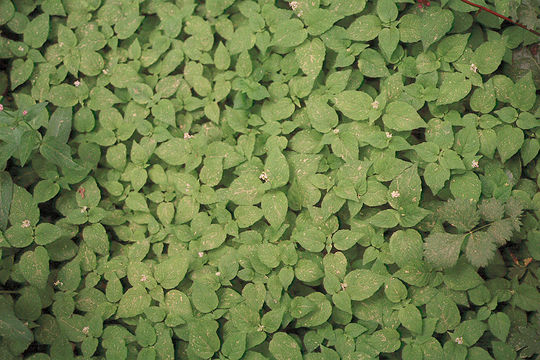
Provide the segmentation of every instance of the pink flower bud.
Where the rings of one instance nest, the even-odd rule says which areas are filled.
[[[28,111],[27,110],[23,110],[23,115],[27,115],[28,113]]]

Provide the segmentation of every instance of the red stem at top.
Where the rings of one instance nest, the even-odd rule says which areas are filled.
[[[478,8],[496,16],[512,23],[524,29],[529,31],[538,36],[540,36],[540,33],[532,29],[528,28],[524,25],[514,21],[511,19],[507,17],[492,10],[481,5],[476,4],[468,0],[460,0],[463,2],[467,4]]]
[[[468,0],[460,0],[463,2],[467,4],[477,8],[480,9],[479,11],[483,10],[498,17],[510,22],[538,36],[540,36],[540,32],[538,32],[533,29],[528,28],[524,25],[517,22],[509,18],[490,9],[481,5],[474,3]],[[420,8],[424,6],[430,6],[430,4],[429,0],[416,0],[420,3],[418,5]]]

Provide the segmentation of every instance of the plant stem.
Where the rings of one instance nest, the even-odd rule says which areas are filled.
[[[514,21],[511,19],[505,16],[485,7],[481,5],[476,4],[468,0],[460,0],[463,2],[467,4],[478,8],[481,10],[487,11],[487,12],[512,23],[524,29],[529,31],[534,34],[538,36],[540,36],[540,32],[538,32],[532,29],[528,28],[524,25]]]

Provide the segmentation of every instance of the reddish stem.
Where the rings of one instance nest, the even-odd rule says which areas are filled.
[[[527,28],[525,25],[518,23],[507,17],[492,10],[481,5],[476,4],[468,0],[460,0],[463,2],[470,5],[478,8],[482,10],[486,11],[496,16],[512,23],[524,29],[529,31],[538,36],[540,36],[540,33],[532,29]]]

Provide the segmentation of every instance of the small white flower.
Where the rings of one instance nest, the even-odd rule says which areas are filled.
[[[470,66],[470,70],[476,73],[478,68],[477,69],[477,65],[475,64],[471,64]]]
[[[392,198],[398,198],[400,195],[399,191],[395,190],[391,193]]]
[[[204,255],[204,252],[200,251],[199,253],[198,251],[198,255],[201,259]]]
[[[348,287],[348,284],[346,283],[342,283],[340,284],[343,291],[344,290]]]
[[[373,109],[378,109],[380,104],[377,100],[376,100],[372,102],[371,105]]]
[[[479,164],[477,160],[473,160],[471,163],[471,166],[474,168],[478,168],[479,166]]]
[[[19,45],[18,50],[22,52],[23,50],[24,52],[24,49],[21,45],[20,47]]]
[[[260,176],[259,175],[259,179],[263,181],[263,182],[267,182],[269,178],[268,177],[267,173],[266,172],[262,172]]]
[[[102,72],[103,74],[107,75],[109,71],[107,70],[109,69],[103,69]]]
[[[88,326],[84,326],[82,330],[83,334],[87,335],[89,332],[90,328]]]
[[[29,220],[27,219],[25,220],[23,220],[21,226],[21,228],[27,228],[31,226],[29,225],[31,225]]]
[[[264,327],[262,324],[258,326],[257,331],[260,332],[264,331]]]
[[[88,209],[87,206],[83,206],[81,209],[81,213],[83,213]]]
[[[53,284],[56,286],[62,286],[63,284],[64,283],[59,280],[56,280]]]
[[[387,138],[390,138],[388,139],[392,138],[393,135],[391,134],[393,133],[387,132],[385,134]]]
[[[80,86],[81,82],[79,80],[75,80],[77,81],[74,81],[74,86],[76,87]]]
[[[142,282],[145,282],[147,280],[147,276],[144,274],[142,274],[140,278],[141,283]]]
[[[334,134],[338,134],[340,131],[340,130],[336,128],[337,129],[333,129]]]
[[[183,136],[184,138],[185,139],[189,139],[193,138],[193,135],[190,135],[190,134],[186,132],[186,134],[185,132]]]
[[[289,4],[290,8],[294,11],[298,6],[298,2],[296,1],[291,1]]]
[[[219,277],[220,275],[221,277],[221,273],[219,271],[214,274]]]
[[[455,342],[458,344],[462,345],[463,343],[463,337],[459,337],[455,339]]]

